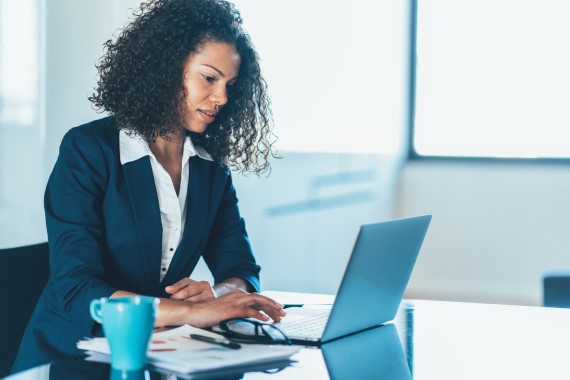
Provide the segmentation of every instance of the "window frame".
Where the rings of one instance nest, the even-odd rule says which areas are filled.
[[[443,162],[466,163],[503,163],[526,164],[552,164],[557,165],[570,163],[570,153],[568,157],[502,157],[480,156],[461,156],[439,155],[424,155],[420,154],[416,151],[414,142],[416,114],[416,89],[417,67],[417,36],[418,4],[418,0],[410,0],[409,17],[409,41],[408,52],[409,56],[408,73],[408,95],[406,109],[406,127],[408,136],[406,145],[408,161],[422,161]]]

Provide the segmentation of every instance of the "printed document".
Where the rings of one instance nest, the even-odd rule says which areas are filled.
[[[302,347],[297,346],[269,345],[241,344],[241,349],[232,349],[189,338],[191,333],[220,338],[219,334],[187,325],[184,325],[174,329],[153,334],[147,353],[149,364],[155,367],[178,373],[191,373],[254,364],[264,363],[288,359]],[[78,349],[87,350],[88,360],[108,361],[110,350],[106,337],[81,340],[77,344]]]

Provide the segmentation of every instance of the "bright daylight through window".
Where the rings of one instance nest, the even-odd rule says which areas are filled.
[[[520,1],[516,0],[418,0],[417,17],[417,50],[415,117],[413,144],[416,153],[421,156],[544,158],[570,158],[570,25],[568,21],[570,2],[563,0]]]
[[[0,127],[28,127],[37,122],[37,105],[39,89],[39,50],[38,46],[39,42],[38,31],[39,20],[37,0],[20,0],[16,1],[0,0]]]

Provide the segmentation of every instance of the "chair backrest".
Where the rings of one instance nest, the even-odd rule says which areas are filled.
[[[543,305],[546,307],[570,308],[570,270],[565,272],[548,272],[543,275]]]
[[[0,250],[0,378],[6,376],[10,370],[18,350],[21,339],[40,295],[49,277],[49,250],[47,242],[34,245]]]

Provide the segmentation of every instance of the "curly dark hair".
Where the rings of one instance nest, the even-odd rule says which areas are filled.
[[[106,111],[116,119],[118,128],[140,136],[150,143],[160,137],[167,139],[182,128],[182,115],[184,111],[183,71],[186,59],[206,42],[220,42],[234,45],[241,58],[241,63],[237,81],[228,91],[228,102],[203,134],[189,132],[194,143],[205,148],[216,161],[237,170],[259,174],[270,168],[269,159],[275,156],[272,150],[275,138],[272,132],[273,123],[266,83],[261,74],[258,55],[248,35],[243,29],[240,13],[232,4],[222,0],[150,0],[133,11],[133,19],[121,32],[114,43],[111,39],[104,43],[105,52],[96,66],[99,72],[98,87],[89,99],[97,111]]]

